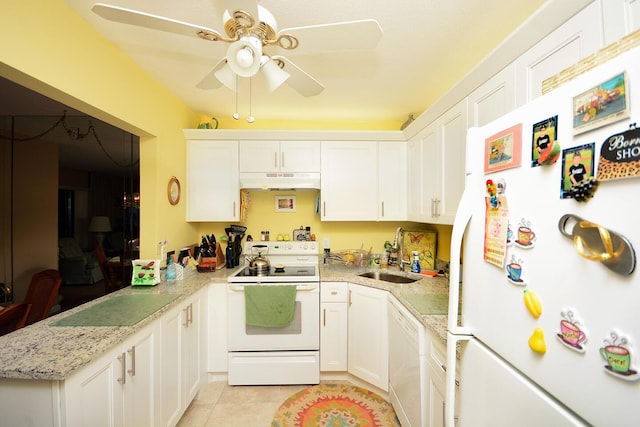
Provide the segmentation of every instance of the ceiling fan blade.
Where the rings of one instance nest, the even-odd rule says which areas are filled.
[[[317,95],[324,90],[324,86],[304,71],[294,64],[288,59],[282,56],[275,55],[271,58],[277,61],[281,61],[284,65],[283,70],[290,74],[290,77],[284,82],[304,96],[309,97]]]
[[[225,7],[227,11],[231,14],[235,11],[240,10],[245,12],[252,16],[257,22],[259,17],[258,6],[258,0],[225,0]]]
[[[215,89],[220,87],[224,84],[216,78],[215,73],[226,65],[226,57],[220,60],[214,67],[196,86],[197,88],[202,89]]]
[[[167,32],[194,37],[198,37],[199,32],[204,31],[214,36],[213,38],[224,38],[215,30],[184,22],[139,11],[101,3],[96,3],[92,8],[93,12],[108,20]]]
[[[328,24],[289,28],[279,31],[278,36],[285,34],[289,34],[295,36],[299,41],[299,45],[294,51],[301,54],[333,51],[341,50],[372,49],[376,47],[382,36],[382,30],[376,20],[369,20],[353,21]]]

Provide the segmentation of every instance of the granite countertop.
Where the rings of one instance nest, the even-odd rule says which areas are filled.
[[[130,336],[155,320],[209,283],[227,284],[227,277],[238,269],[222,269],[211,273],[200,273],[185,271],[185,279],[170,283],[164,282],[152,287],[127,287],[4,336],[0,337],[0,379],[23,379],[57,381],[66,379],[70,374],[88,364],[105,353],[115,348]],[[422,302],[430,296],[439,298],[440,312],[449,287],[447,278],[422,276],[392,270],[388,272],[420,279],[414,283],[406,284],[391,283],[357,276],[370,269],[347,268],[337,265],[320,265],[320,281],[346,281],[389,291],[446,346],[447,314],[421,314]],[[163,295],[177,294],[177,297],[141,321],[130,326],[54,326],[66,324],[63,319],[117,296],[138,295],[144,294]]]

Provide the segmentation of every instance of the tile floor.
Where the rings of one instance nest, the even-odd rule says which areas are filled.
[[[262,386],[230,386],[223,382],[211,382],[204,386],[189,407],[179,422],[177,426],[182,427],[269,427],[278,408],[289,396],[307,387],[306,385]]]

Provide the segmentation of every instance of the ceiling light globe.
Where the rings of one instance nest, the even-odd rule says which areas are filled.
[[[239,50],[236,55],[236,60],[238,65],[243,68],[249,68],[253,63],[254,58],[253,53],[250,49],[245,47]]]

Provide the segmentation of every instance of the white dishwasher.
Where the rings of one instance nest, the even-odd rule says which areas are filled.
[[[427,366],[426,331],[424,327],[396,298],[390,295],[388,311],[389,323],[388,331],[389,335],[389,365],[390,399],[402,427],[425,427],[427,422]]]

